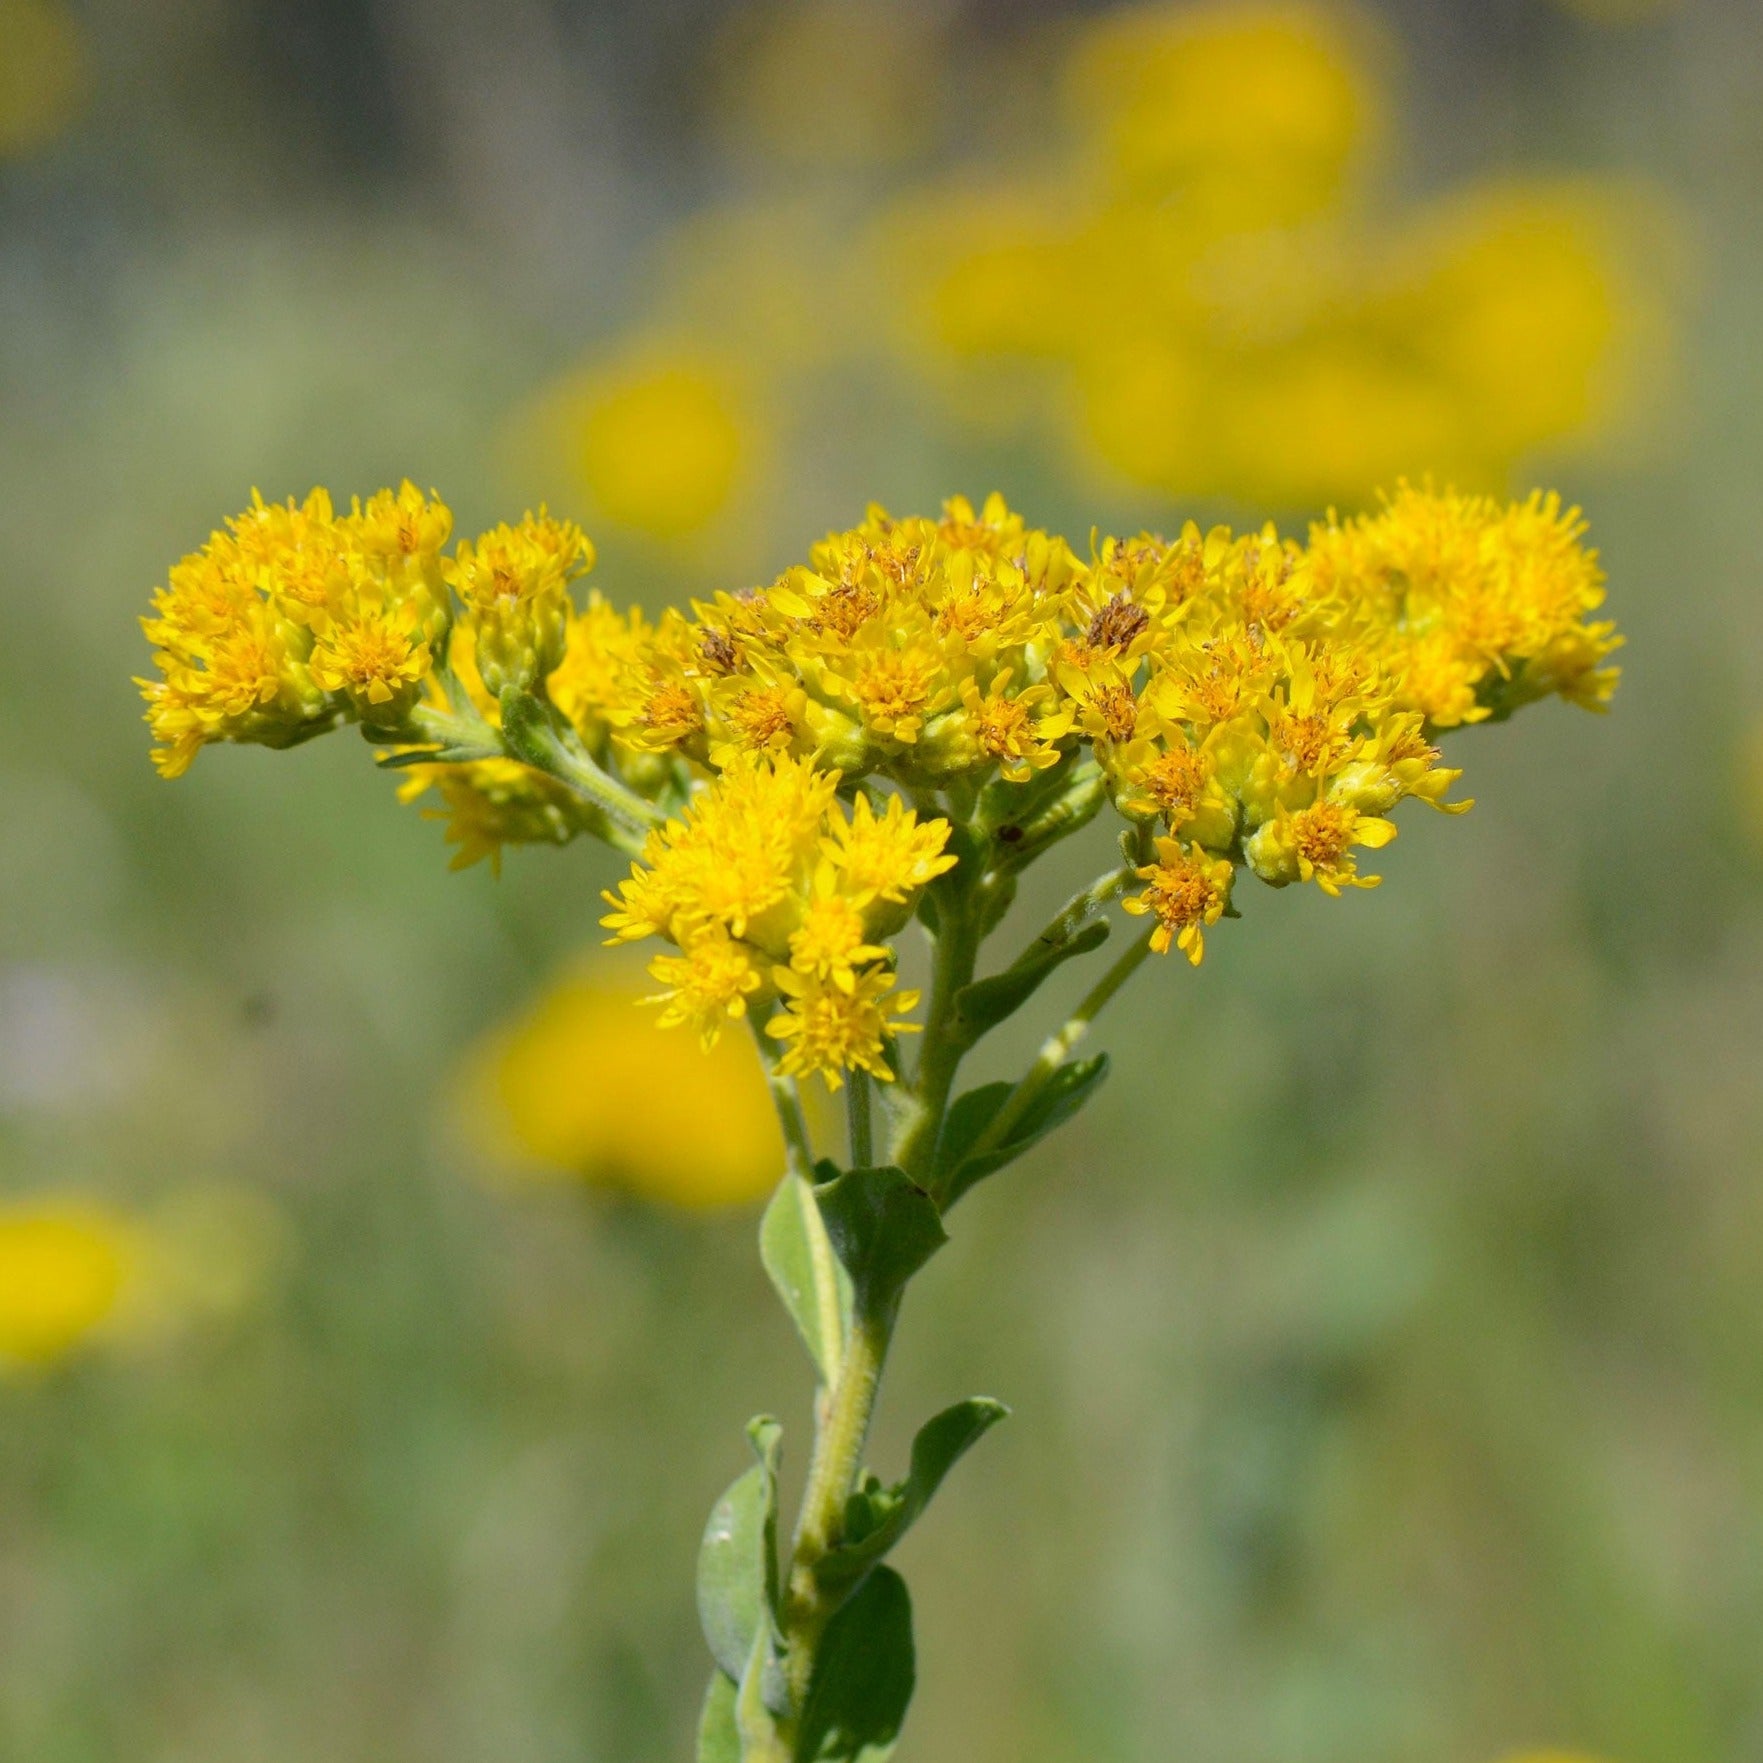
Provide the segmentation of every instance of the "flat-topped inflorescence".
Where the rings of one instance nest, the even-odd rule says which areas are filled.
[[[339,516],[322,489],[295,505],[254,505],[173,570],[146,623],[161,677],[143,683],[161,771],[176,776],[213,740],[287,746],[353,721],[404,771],[406,796],[437,795],[460,863],[593,831],[638,858],[605,923],[620,940],[654,936],[674,946],[654,961],[666,1020],[710,1035],[748,1013],[780,1040],[790,1072],[895,1074],[888,1043],[917,998],[896,985],[891,947],[930,882],[960,861],[1003,880],[1110,804],[1127,824],[1132,912],[1153,918],[1152,946],[1198,959],[1243,870],[1274,886],[1311,881],[1330,894],[1376,883],[1359,862],[1396,836],[1391,813],[1405,798],[1456,809],[1435,737],[1551,695],[1599,708],[1614,686],[1614,627],[1596,619],[1603,579],[1578,512],[1541,493],[1511,506],[1403,484],[1376,513],[1315,525],[1306,542],[1220,528],[1093,540],[1087,559],[991,497],[980,509],[956,497],[936,519],[869,513],[766,586],[649,616],[568,592],[594,555],[580,529],[542,513],[447,549],[451,513],[407,483]]]

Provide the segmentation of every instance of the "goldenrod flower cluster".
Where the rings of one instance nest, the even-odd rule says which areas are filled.
[[[287,747],[348,719],[397,727],[418,697],[452,621],[440,558],[452,524],[449,510],[406,484],[338,517],[327,492],[317,488],[300,504],[254,504],[173,569],[142,627],[155,647],[160,679],[141,682],[162,774],[181,775],[203,744],[221,739]]]
[[[350,720],[409,767],[406,795],[438,790],[461,861],[596,830],[639,857],[604,923],[619,942],[658,937],[672,947],[653,961],[664,1023],[692,1025],[708,1045],[728,1022],[750,1016],[778,1044],[785,1074],[894,1076],[892,1043],[917,997],[898,983],[892,943],[927,888],[961,859],[1006,876],[1110,802],[1126,821],[1141,888],[1124,905],[1153,921],[1153,946],[1199,958],[1242,869],[1275,886],[1312,881],[1328,893],[1374,884],[1358,861],[1396,836],[1391,811],[1407,797],[1440,807],[1458,772],[1443,766],[1433,737],[1554,694],[1596,708],[1613,688],[1614,627],[1595,618],[1603,580],[1578,512],[1543,494],[1513,505],[1404,485],[1375,514],[1318,524],[1302,545],[1269,528],[1096,539],[1087,558],[993,499],[949,502],[939,518],[894,518],[877,508],[769,584],[649,618],[567,592],[593,551],[576,527],[541,515],[444,550],[450,512],[407,484],[339,517],[322,490],[296,505],[254,505],[173,572],[148,621],[163,677],[145,685],[161,770],[180,773],[204,740],[285,745]]]
[[[679,954],[657,957],[650,970],[665,986],[663,1024],[690,1023],[712,1044],[728,1019],[744,1017],[756,995],[771,1005],[764,1031],[786,1045],[780,1068],[788,1075],[820,1074],[835,1088],[849,1069],[891,1080],[885,1045],[918,996],[897,986],[887,938],[903,927],[922,888],[956,863],[943,849],[950,827],[941,819],[920,823],[894,794],[879,813],[862,792],[849,813],[836,797],[841,775],[798,758],[754,752],[737,755],[688,816],[653,833],[630,880],[608,901],[615,908],[603,921],[620,941],[661,935],[677,945]]]

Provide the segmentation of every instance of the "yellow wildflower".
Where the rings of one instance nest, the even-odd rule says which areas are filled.
[[[895,990],[895,976],[889,967],[874,967],[856,977],[850,985],[781,967],[772,977],[784,998],[784,1007],[766,1024],[766,1033],[787,1045],[779,1070],[790,1076],[820,1075],[831,1090],[842,1088],[845,1071],[861,1070],[882,1082],[892,1082],[895,1074],[886,1058],[886,1042],[899,1033],[917,1031],[918,1025],[894,1020],[917,1006],[918,992]]]
[[[697,1028],[704,1047],[713,1046],[727,1022],[746,1016],[749,995],[758,989],[762,980],[750,949],[730,936],[720,924],[710,923],[688,933],[680,956],[655,956],[648,969],[654,978],[669,988],[665,994],[644,1001],[664,1005],[659,1021],[664,1028],[688,1023]]]
[[[851,1046],[873,1061],[876,1025],[911,1004],[876,1002],[891,987],[891,952],[878,941],[905,921],[919,892],[954,862],[941,851],[950,829],[940,820],[923,824],[894,796],[880,814],[860,795],[849,818],[835,795],[839,779],[798,758],[740,756],[693,803],[688,815],[652,833],[627,882],[605,898],[612,909],[601,921],[619,942],[658,935],[678,945],[680,954],[659,956],[651,970],[666,986],[664,1021],[691,1022],[712,1039],[728,1018],[773,1001],[758,975],[768,968],[771,986],[787,995],[786,1009],[821,1026],[786,1031],[809,1037],[797,1059],[821,1060],[839,1042],[832,1025],[847,1020]],[[849,1000],[843,1013],[801,1001],[825,990]]]
[[[113,1315],[138,1259],[134,1232],[118,1217],[95,1206],[57,1202],[14,1202],[0,1209],[0,1369],[40,1366],[62,1358],[102,1328]]]
[[[446,645],[452,620],[439,554],[452,522],[449,510],[406,483],[339,518],[327,491],[315,489],[303,501],[269,505],[255,492],[251,506],[173,568],[143,624],[161,677],[140,682],[157,746],[154,761],[168,777],[185,771],[202,744],[224,740],[287,747],[349,719],[396,731],[422,695],[438,646]]]
[[[1204,956],[1204,929],[1218,921],[1228,906],[1233,872],[1230,863],[1212,857],[1199,847],[1186,847],[1176,838],[1159,837],[1156,843],[1158,862],[1138,869],[1138,877],[1149,884],[1144,893],[1122,901],[1125,910],[1135,915],[1154,915],[1158,922],[1151,936],[1151,947],[1158,953],[1167,953],[1173,941],[1196,967]]]
[[[500,873],[501,851],[508,844],[567,843],[584,828],[580,802],[564,787],[511,759],[495,758],[462,763],[413,766],[401,775],[400,800],[417,801],[432,789],[441,806],[424,810],[427,817],[444,823],[446,842],[457,847],[449,866],[457,871],[487,860],[493,872]]]
[[[418,634],[416,607],[409,602],[392,608],[364,604],[348,614],[328,622],[307,663],[314,681],[327,691],[346,695],[362,720],[399,727],[415,699],[431,665],[429,647]]]
[[[1261,879],[1277,886],[1293,880],[1312,881],[1333,897],[1344,887],[1371,888],[1379,885],[1380,877],[1359,875],[1352,853],[1355,847],[1381,849],[1397,836],[1397,827],[1386,819],[1364,814],[1345,802],[1325,799],[1293,812],[1281,807],[1276,816],[1245,841],[1245,859]]]
[[[462,1124],[490,1168],[513,1173],[565,1175],[621,1189],[658,1204],[696,1210],[754,1203],[774,1186],[783,1161],[782,1145],[766,1087],[749,1047],[730,1040],[701,1051],[698,1037],[658,1032],[631,1008],[649,992],[639,973],[605,971],[596,963],[593,970],[572,968],[515,1019],[495,1029],[467,1055],[464,1067]]]
[[[639,608],[621,615],[594,590],[589,591],[585,605],[568,617],[563,656],[547,681],[547,694],[594,749],[602,749],[612,729],[629,719],[630,682],[646,658],[654,634]]]
[[[1062,756],[1060,744],[1072,731],[1075,718],[1070,705],[1057,705],[1053,688],[1046,681],[1013,695],[1008,692],[1013,670],[1005,667],[983,694],[975,678],[963,682],[962,700],[968,719],[967,735],[980,751],[997,763],[1000,776],[1017,784],[1029,781],[1034,773],[1057,764]]]
[[[866,941],[865,915],[859,902],[837,891],[831,871],[823,871],[798,928],[790,935],[790,966],[795,972],[821,980],[829,980],[847,992],[854,988],[857,967],[886,959],[887,948]]]
[[[445,573],[463,603],[474,630],[477,666],[486,689],[495,697],[508,687],[528,691],[557,667],[564,656],[571,608],[566,584],[593,568],[594,547],[575,523],[556,519],[542,509],[536,517],[529,512],[516,527],[503,524],[471,541],[461,541]]]
[[[859,794],[848,819],[835,808],[823,848],[836,873],[841,890],[863,905],[875,900],[902,904],[936,877],[954,867],[956,859],[942,852],[949,828],[943,821],[920,822],[897,796],[889,796],[885,810],[877,814],[867,796]]]
[[[1378,513],[1313,529],[1310,551],[1322,586],[1349,595],[1376,622],[1370,641],[1383,647],[1399,705],[1421,711],[1437,727],[1509,712],[1536,698],[1558,694],[1591,708],[1607,702],[1618,672],[1604,664],[1620,642],[1612,626],[1589,619],[1603,602],[1603,575],[1595,553],[1585,547],[1581,512],[1539,492],[1506,508],[1490,500],[1402,485]]]

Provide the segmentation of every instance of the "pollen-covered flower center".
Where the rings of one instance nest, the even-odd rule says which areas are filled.
[[[1335,864],[1350,846],[1357,818],[1352,810],[1340,804],[1324,801],[1300,812],[1295,818],[1297,849],[1304,860],[1320,868]]]
[[[1092,649],[1117,649],[1126,647],[1149,626],[1150,617],[1144,608],[1133,603],[1128,595],[1123,592],[1116,595],[1094,615],[1086,630],[1085,640]]]

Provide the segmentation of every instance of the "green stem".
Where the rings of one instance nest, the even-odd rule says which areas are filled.
[[[661,811],[625,787],[591,759],[571,732],[559,727],[560,718],[549,704],[527,693],[509,689],[501,698],[502,737],[509,755],[560,782],[595,809],[602,824],[597,829],[610,844],[632,856],[640,856],[648,832],[664,823]]]
[[[776,1044],[765,1035],[761,1024],[755,1019],[753,1028],[768,1086],[784,1139],[787,1165],[790,1174],[811,1182],[814,1170],[814,1158],[810,1134],[797,1085],[793,1077],[784,1074],[779,1070]]]
[[[411,710],[408,720],[409,735],[422,745],[439,749],[438,762],[461,763],[473,760],[507,757],[507,749],[497,730],[472,710],[463,713],[441,709],[431,704],[418,704]],[[368,737],[378,742],[387,738],[376,729]]]
[[[784,1180],[801,1183],[800,1199],[808,1236],[819,1335],[829,1358],[827,1377],[835,1383],[840,1375],[847,1345],[837,1259],[813,1193],[815,1170],[812,1142],[797,1083],[779,1069],[781,1051],[755,1018],[752,1024],[763,1069],[785,1143],[786,1169]],[[830,1398],[823,1389],[815,1409],[817,1426]]]
[[[912,1102],[895,1133],[892,1150],[893,1162],[915,1180],[924,1176],[934,1153],[956,1072],[971,1043],[961,1026],[955,1001],[960,990],[973,982],[980,938],[977,928],[982,903],[972,889],[950,886],[938,894],[931,992],[922,1044],[912,1087]]]
[[[867,1168],[873,1165],[872,1098],[869,1075],[861,1070],[852,1070],[847,1085],[847,1117],[850,1161],[853,1168]]]
[[[968,1152],[972,1157],[1003,1145],[1075,1047],[1089,1031],[1094,1019],[1149,955],[1155,925],[1133,942],[1104,974],[1058,1031],[1045,1041],[1035,1061]]]
[[[1012,965],[1018,967],[1035,960],[1048,949],[1056,949],[1077,933],[1096,910],[1116,897],[1128,887],[1136,876],[1136,868],[1129,864],[1106,873],[1070,899]]]
[[[841,1538],[847,1502],[856,1485],[893,1329],[892,1305],[886,1313],[857,1316],[836,1383],[818,1428],[789,1565],[780,1623],[786,1648],[785,1675],[791,1706],[798,1717],[805,1704],[819,1643],[839,1603],[819,1583],[815,1567]],[[785,1732],[794,1737],[795,1719],[785,1722]]]

